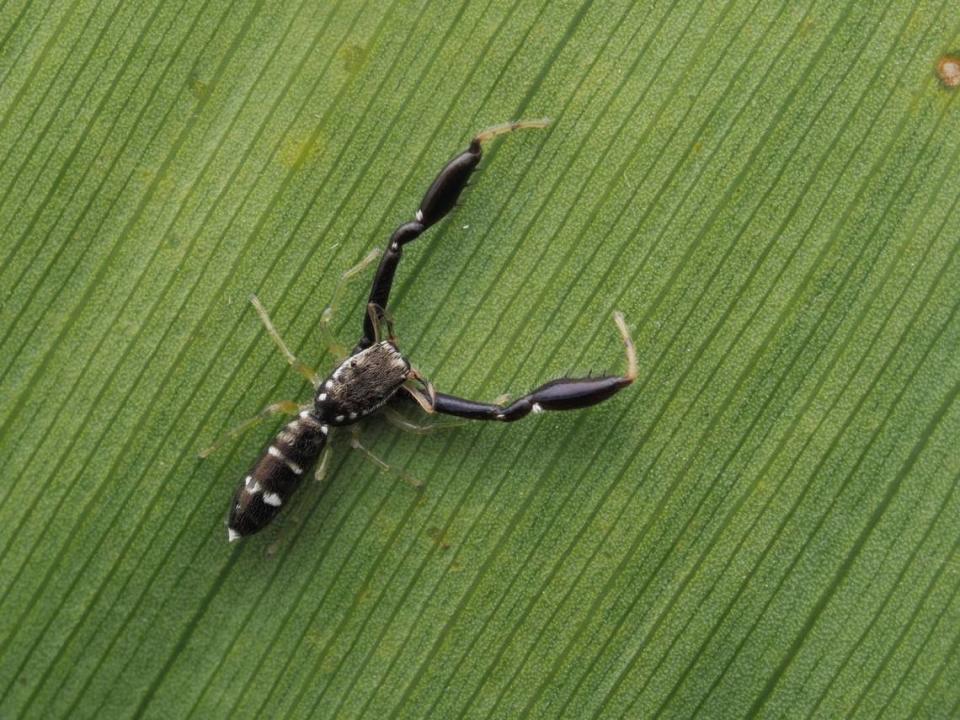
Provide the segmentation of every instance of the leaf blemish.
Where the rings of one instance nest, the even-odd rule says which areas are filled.
[[[450,547],[450,543],[445,532],[440,528],[434,526],[427,529],[427,534],[439,549],[446,552]]]
[[[362,45],[356,44],[351,44],[346,46],[339,51],[339,55],[343,62],[344,68],[351,75],[356,73],[363,67],[367,60],[369,54],[367,48]]]
[[[938,77],[944,86],[950,88],[954,88],[960,85],[960,56],[956,55],[944,55],[938,60],[936,68]]]
[[[207,98],[210,93],[210,88],[209,84],[203,80],[195,73],[191,73],[188,80],[188,85],[192,94],[193,94],[196,99],[201,101]]]

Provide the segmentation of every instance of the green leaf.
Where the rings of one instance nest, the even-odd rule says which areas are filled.
[[[0,11],[0,717],[653,717],[955,717],[960,715],[960,400],[960,102],[936,76],[937,59],[960,48],[960,13],[950,0],[803,2],[393,2],[158,2],[6,0]],[[523,392],[554,376],[622,370],[623,356],[610,313],[621,309],[636,333],[641,373],[635,385],[589,411],[545,414],[514,425],[473,423],[419,437],[374,420],[363,424],[363,443],[397,471],[385,474],[339,437],[325,484],[309,482],[265,533],[229,546],[222,522],[232,490],[278,424],[267,422],[202,462],[196,452],[273,400],[310,398],[310,387],[277,354],[246,299],[257,292],[295,353],[329,370],[320,318],[340,275],[409,218],[436,171],[481,128],[514,118],[552,117],[552,127],[496,140],[458,211],[407,249],[392,304],[402,348],[439,389],[482,400]],[[346,345],[359,333],[370,270],[345,288],[333,326]],[[426,483],[420,493],[395,477],[402,473]]]

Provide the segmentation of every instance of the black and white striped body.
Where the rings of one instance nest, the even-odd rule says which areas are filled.
[[[329,426],[321,422],[313,410],[305,410],[293,421],[289,423],[278,433],[238,487],[233,497],[228,524],[228,535],[231,542],[259,531],[269,523],[286,503],[300,484],[302,477],[312,469],[326,444]]]
[[[312,410],[303,411],[277,434],[237,489],[232,500],[228,526],[228,536],[231,542],[259,531],[269,524],[299,486],[303,476],[312,470],[325,446],[331,427],[351,424],[383,406],[399,389],[410,375],[410,365],[391,342],[379,342],[345,359],[317,389]]]

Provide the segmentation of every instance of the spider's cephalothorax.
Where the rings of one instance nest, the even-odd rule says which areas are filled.
[[[269,523],[294,492],[303,476],[317,463],[332,427],[352,424],[400,396],[416,400],[426,412],[447,414],[469,419],[511,422],[536,412],[582,408],[602,402],[633,382],[637,375],[636,353],[621,313],[613,313],[627,350],[628,370],[624,375],[554,379],[507,405],[474,401],[436,392],[398,350],[386,312],[391,286],[404,247],[449,213],[455,205],[482,156],[482,144],[496,136],[522,128],[543,128],[546,121],[506,123],[479,133],[466,150],[448,162],[426,192],[413,219],[397,228],[391,236],[374,278],[363,323],[363,334],[350,354],[324,381],[293,356],[277,333],[260,303],[252,298],[268,331],[290,363],[312,381],[315,391],[313,407],[299,408],[292,402],[279,403],[269,406],[261,416],[278,411],[300,411],[276,436],[235,491],[228,520],[228,537],[232,541],[259,531]]]
[[[382,407],[412,375],[411,366],[391,341],[381,341],[353,355],[340,364],[319,387],[316,392],[314,413],[324,422],[333,425],[348,424]]]

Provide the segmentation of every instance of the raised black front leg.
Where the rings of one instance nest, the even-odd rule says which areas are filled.
[[[506,406],[469,400],[436,392],[432,411],[471,419],[510,422],[521,419],[529,414],[550,410],[569,410],[587,407],[602,402],[629,385],[636,379],[638,370],[635,348],[622,313],[614,312],[614,319],[625,345],[628,365],[627,374],[620,376],[605,376],[582,378],[563,378],[552,380]]]
[[[381,258],[368,299],[369,304],[386,310],[396,269],[402,255],[403,246],[419,237],[423,232],[446,216],[455,206],[471,175],[481,160],[483,143],[499,135],[526,128],[543,128],[549,123],[545,120],[509,122],[477,133],[467,149],[448,162],[426,192],[412,221],[403,224],[394,231]],[[372,318],[364,316],[363,335],[354,349],[354,353],[361,351],[375,342],[375,326]]]

